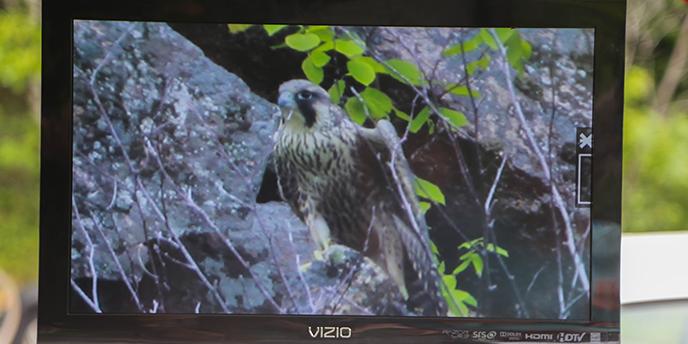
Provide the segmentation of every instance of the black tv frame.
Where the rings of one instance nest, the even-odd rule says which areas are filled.
[[[43,65],[40,226],[39,325],[39,343],[96,343],[100,342],[193,343],[235,342],[240,343],[302,343],[315,341],[308,334],[308,326],[344,326],[353,329],[352,342],[369,342],[387,340],[396,343],[433,343],[466,341],[452,336],[455,330],[481,331],[494,330],[551,333],[567,332],[578,333],[602,332],[603,340],[618,341],[619,321],[619,303],[600,307],[596,299],[600,294],[595,289],[599,271],[614,272],[618,292],[618,259],[603,262],[596,260],[604,249],[618,252],[621,211],[622,114],[623,100],[625,0],[433,0],[415,1],[381,0],[125,0],[106,2],[87,0],[45,0],[43,4]],[[602,245],[593,243],[591,253],[591,308],[589,321],[406,317],[234,315],[77,315],[69,313],[69,297],[72,154],[72,32],[74,19],[235,23],[274,23],[395,26],[595,28],[594,93],[593,125],[595,136],[595,149],[593,155],[592,240],[598,238],[602,227],[612,235]]]

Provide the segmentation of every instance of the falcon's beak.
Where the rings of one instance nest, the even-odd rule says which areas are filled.
[[[280,107],[288,109],[292,109],[296,107],[296,106],[293,95],[291,92],[281,92],[278,98],[278,102],[277,102]]]
[[[297,105],[295,103],[293,94],[287,91],[280,93],[277,103],[282,110],[283,118],[284,121],[289,121],[291,118]]]

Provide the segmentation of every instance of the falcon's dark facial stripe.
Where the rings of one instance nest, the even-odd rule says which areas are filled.
[[[313,105],[319,96],[318,94],[308,91],[304,90],[299,92],[295,95],[295,100],[300,112],[304,118],[306,127],[311,128],[315,122],[317,114],[315,109]]]

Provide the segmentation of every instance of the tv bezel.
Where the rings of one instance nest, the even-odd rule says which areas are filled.
[[[418,1],[368,0],[125,0],[106,2],[87,0],[44,0],[43,4],[42,99],[39,299],[39,342],[93,343],[98,342],[151,342],[170,343],[193,342],[291,343],[312,342],[307,331],[308,326],[347,326],[354,330],[351,340],[393,340],[397,343],[416,342],[439,343],[451,340],[446,331],[452,329],[534,331],[548,332],[565,331],[578,332],[599,331],[619,337],[619,300],[611,304],[595,290],[603,269],[607,283],[612,270],[612,289],[619,286],[619,259],[596,261],[602,250],[619,250],[620,242],[614,238],[604,245],[591,245],[591,296],[590,321],[465,318],[269,315],[196,314],[78,315],[69,312],[72,152],[72,81],[73,21],[78,19],[207,23],[260,23],[444,27],[591,28],[595,29],[593,121],[595,148],[593,153],[592,198],[591,214],[593,238],[598,224],[620,232],[623,85],[626,0],[430,0]]]

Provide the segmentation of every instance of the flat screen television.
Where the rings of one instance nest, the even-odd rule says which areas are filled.
[[[459,1],[252,1],[130,0],[108,3],[71,0],[44,2],[39,341],[47,343],[142,342],[151,343],[305,343],[339,339],[353,342],[428,343],[461,342],[619,342],[619,253],[625,1],[503,0]]]

